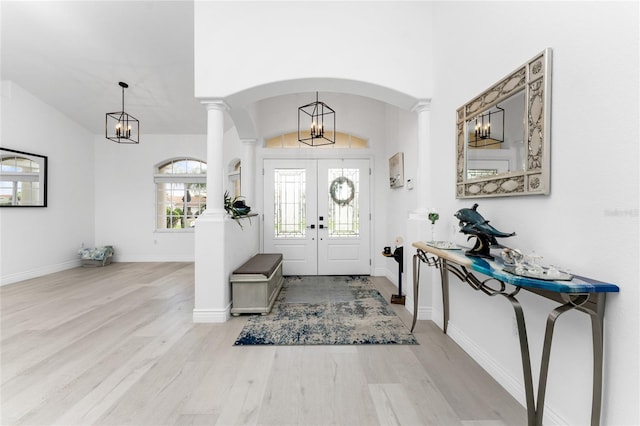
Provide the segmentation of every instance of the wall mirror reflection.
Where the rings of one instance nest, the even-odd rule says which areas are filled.
[[[551,50],[547,49],[457,110],[457,161],[456,198],[470,198],[541,194],[549,194],[550,128],[550,114]]]
[[[0,148],[0,207],[47,207],[47,156],[24,152],[6,148]]]

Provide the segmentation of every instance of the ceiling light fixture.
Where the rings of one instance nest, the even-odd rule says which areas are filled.
[[[494,111],[490,110],[482,115],[475,117],[474,130],[473,136],[470,133],[469,148],[484,148],[501,144],[504,140],[504,109],[496,105]],[[492,134],[492,115],[493,113],[494,122],[497,121],[498,129],[495,129]]]
[[[335,111],[323,102],[318,101],[318,92],[316,92],[316,101],[298,108],[298,141],[310,146],[317,146],[335,144]]]
[[[134,117],[124,111],[124,89],[128,88],[128,84],[123,82],[119,82],[119,85],[122,89],[122,111],[107,113],[105,121],[105,134],[106,138],[118,143],[131,144],[139,144],[139,121]]]

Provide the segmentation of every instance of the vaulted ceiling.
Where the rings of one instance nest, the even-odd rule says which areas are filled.
[[[141,121],[141,131],[148,134],[202,134],[206,132],[206,110],[194,96],[194,6],[192,0],[180,1],[4,1],[0,2],[1,26],[1,76],[3,80],[11,80],[92,132],[98,134],[104,132],[105,113],[121,110],[121,89],[117,83],[122,80],[130,85],[125,92],[125,110]]]

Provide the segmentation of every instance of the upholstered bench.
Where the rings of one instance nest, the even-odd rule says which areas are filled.
[[[264,315],[269,313],[282,286],[283,281],[282,270],[282,254],[259,253],[254,256],[233,272],[230,278],[232,298],[231,314],[236,316],[242,313],[260,313]]]

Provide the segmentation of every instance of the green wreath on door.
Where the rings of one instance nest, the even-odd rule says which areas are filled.
[[[354,199],[355,195],[355,187],[353,182],[349,179],[343,176],[340,176],[333,180],[330,186],[329,190],[331,198],[335,203],[341,206],[348,205]],[[345,184],[348,186],[349,190],[348,196],[340,199],[340,191]]]

